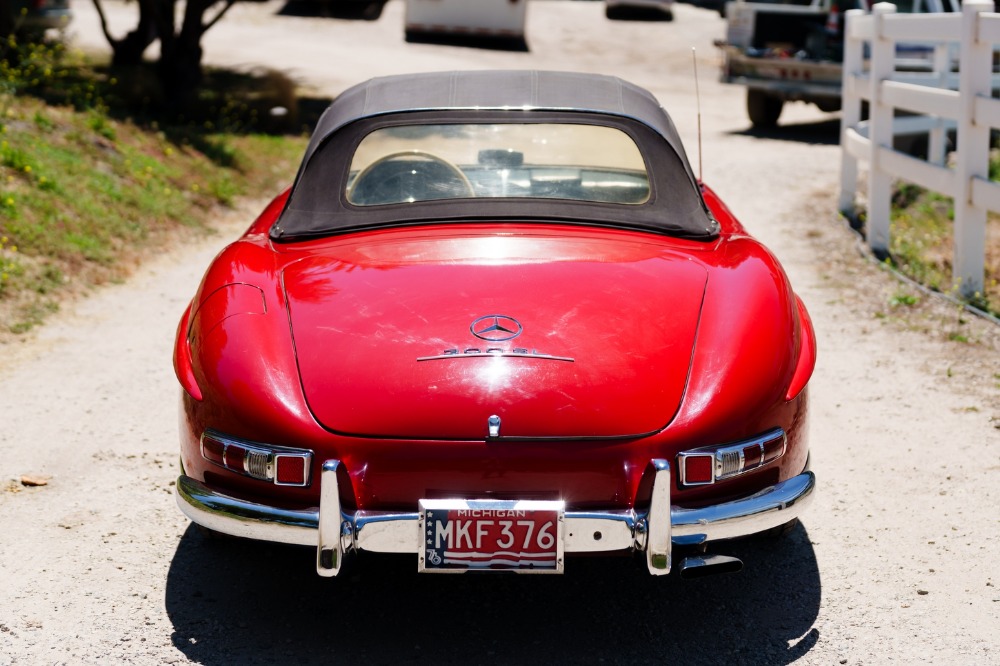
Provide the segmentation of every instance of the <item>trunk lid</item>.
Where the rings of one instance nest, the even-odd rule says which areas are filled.
[[[315,418],[329,430],[343,434],[389,438],[464,440],[487,438],[489,417],[499,416],[501,438],[606,438],[636,436],[660,430],[670,422],[683,396],[707,277],[705,268],[689,256],[634,234],[602,233],[512,236],[449,233],[442,238],[401,231],[375,235],[366,242],[330,242],[324,250],[288,265],[282,274],[304,393]]]

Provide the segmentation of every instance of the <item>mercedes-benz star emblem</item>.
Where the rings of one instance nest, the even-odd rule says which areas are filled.
[[[470,327],[472,334],[478,338],[492,342],[499,342],[511,340],[519,336],[523,330],[522,325],[516,320],[511,317],[500,315],[486,315],[475,320]]]

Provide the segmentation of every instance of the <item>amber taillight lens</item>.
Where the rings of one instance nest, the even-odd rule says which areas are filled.
[[[677,465],[679,472],[679,482],[681,486],[691,486],[708,485],[744,474],[764,466],[779,458],[785,453],[786,443],[785,433],[779,427],[752,439],[739,442],[716,446],[701,447],[681,452],[677,457]]]
[[[283,447],[237,439],[208,429],[201,437],[201,453],[206,460],[239,474],[280,485],[291,486],[309,486],[312,454],[310,450]]]

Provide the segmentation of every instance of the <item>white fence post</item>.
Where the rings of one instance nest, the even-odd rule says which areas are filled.
[[[855,92],[856,78],[863,73],[863,41],[851,38],[851,27],[855,19],[865,15],[864,9],[853,9],[845,12],[844,47],[842,85],[842,112],[840,136],[842,146],[846,144],[848,128],[853,128],[860,122],[862,105],[860,97]],[[841,213],[850,218],[854,216],[858,173],[858,160],[846,150],[841,150],[841,181],[839,203],[839,209]]]
[[[893,148],[893,107],[883,101],[882,82],[890,79],[895,69],[895,43],[884,35],[884,17],[896,13],[896,5],[886,2],[881,2],[873,6],[874,31],[871,48],[870,75],[870,138],[872,150],[868,176],[868,204],[866,230],[869,245],[875,255],[881,258],[887,255],[889,249],[892,176],[882,165],[882,152]]]
[[[928,161],[939,166],[945,166],[947,147],[947,139],[944,120],[938,117],[929,134],[928,153]],[[942,43],[935,46],[933,60],[933,71],[937,78],[937,86],[943,89],[948,89],[948,79],[951,67],[951,49],[949,44]]]
[[[958,283],[960,293],[967,298],[983,291],[986,209],[973,203],[973,178],[988,179],[989,125],[974,122],[977,97],[991,98],[992,44],[977,40],[978,13],[993,10],[993,0],[965,0],[962,9],[962,31],[959,82],[961,105],[957,129],[957,147],[960,157],[956,165],[957,187],[955,199],[953,279]]]

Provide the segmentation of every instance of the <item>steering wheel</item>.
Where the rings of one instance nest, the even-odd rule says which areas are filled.
[[[466,176],[457,165],[435,154],[421,150],[409,150],[390,153],[377,159],[362,170],[356,177],[348,194],[349,202],[358,205],[372,205],[454,198],[466,198],[475,196],[474,188]]]

